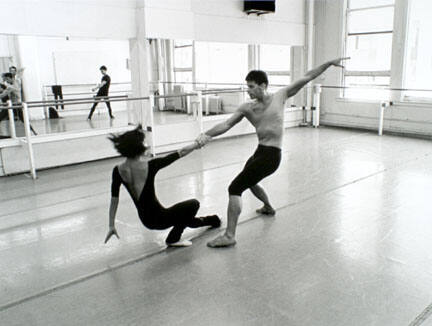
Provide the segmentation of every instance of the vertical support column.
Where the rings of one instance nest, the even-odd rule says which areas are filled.
[[[312,70],[313,66],[314,41],[314,4],[315,0],[307,0],[306,4],[307,4],[307,42],[307,64],[306,71]],[[306,98],[306,105],[311,108],[312,104],[312,89],[309,87],[305,89],[307,93]]]
[[[149,88],[148,65],[148,41],[145,39],[137,39],[139,38],[130,40],[131,72],[132,90],[132,97],[145,97],[149,96]],[[148,110],[149,102],[147,101],[133,101],[131,107],[136,114],[131,116],[136,116],[138,121],[132,121],[133,124],[143,123],[145,126],[146,117],[146,113],[150,111]]]
[[[135,120],[137,120],[134,114],[135,113],[132,106],[133,106],[133,101],[129,101],[127,100],[130,96],[130,94],[129,92],[124,95],[126,95],[126,103],[125,101],[127,113],[127,119],[128,125],[133,125]]]
[[[21,85],[26,101],[35,100],[41,100],[40,85],[42,85],[40,70],[40,64],[38,47],[39,41],[38,36],[25,36],[21,35],[17,37],[17,42],[19,54],[19,59],[21,67],[25,67],[25,70],[22,75],[22,85]],[[43,118],[44,114],[44,107],[34,108],[29,111],[30,118]],[[56,84],[61,81],[56,80]],[[58,73],[57,72],[54,68],[54,73]],[[23,98],[21,101],[25,101]]]
[[[393,26],[391,59],[390,78],[390,88],[395,89],[399,89],[404,88],[404,68],[406,67],[407,57],[407,42],[408,34],[410,1],[402,0],[395,0]],[[402,101],[403,92],[392,90],[390,92],[390,101]]]
[[[307,127],[308,125],[307,121],[306,108],[305,106],[302,106],[302,122],[300,122],[299,127]]]
[[[379,124],[378,135],[381,136],[382,136],[383,132],[384,113],[384,111],[387,106],[387,102],[381,102],[380,105],[380,109]]]
[[[193,86],[192,88],[194,92],[196,89],[196,56],[195,41],[192,41],[192,79]]]
[[[9,126],[11,138],[16,138],[15,120],[13,111],[12,107],[13,105],[11,100],[8,100],[8,104],[9,110],[8,108]]]
[[[320,84],[315,84],[313,87],[313,94],[312,113],[312,124],[314,128],[319,127],[320,115],[320,95],[322,90]]]
[[[158,49],[158,40],[156,39],[151,39],[151,38],[147,41],[149,41],[149,68],[150,66],[149,74],[150,90],[154,93],[156,90],[157,84],[154,83],[158,81],[159,81],[159,62],[158,64],[159,59],[158,54],[159,56]]]
[[[292,46],[290,50],[291,62],[290,68],[291,74],[291,82],[301,78],[305,75],[305,71],[304,66],[305,68],[304,59],[305,58],[304,51],[304,46]],[[298,92],[293,98],[293,104],[297,107],[301,107],[306,105],[305,93],[304,89]]]
[[[202,94],[201,90],[196,92],[197,96],[197,105],[196,105],[198,112],[197,112],[199,128],[200,133],[202,133],[204,129],[203,128],[203,117],[202,113],[203,109],[202,104]]]
[[[252,44],[254,45],[248,45],[248,70],[251,71],[249,70],[259,69],[259,64],[260,66],[259,59],[259,45]]]
[[[159,98],[158,101],[158,105],[159,111],[163,111],[165,108],[165,99],[163,98]],[[164,94],[165,96],[165,87],[164,83],[160,82],[158,84],[159,95],[163,96]]]
[[[207,116],[210,114],[210,96],[207,94],[204,96],[205,100],[203,103],[203,99],[201,96],[201,107],[202,109],[205,104],[205,112]]]
[[[166,80],[166,75],[164,70],[165,68],[165,58],[163,48],[163,41],[155,38],[154,42],[156,42],[157,55],[158,75],[158,83],[157,87],[158,91],[158,95],[165,95],[166,91],[165,93],[166,86],[164,83]],[[159,98],[158,101],[158,107],[159,111],[160,111],[164,110],[165,106],[165,99],[163,98]]]
[[[31,175],[33,179],[37,179],[36,173],[35,162],[32,144],[30,125],[28,108],[27,103],[22,103],[23,116],[25,132],[26,143],[28,152],[30,168]]]
[[[153,107],[154,101],[154,95],[149,95],[149,100],[148,98],[149,106],[149,111],[147,114],[147,123],[145,124],[146,128],[146,129],[150,134],[150,147],[152,156],[155,156],[155,138],[154,117]]]
[[[48,101],[48,95],[47,88],[46,86],[42,86],[42,91],[41,89],[43,103],[45,104],[46,101]],[[49,111],[48,106],[44,106],[43,109],[44,113],[44,117],[46,120],[49,119]]]
[[[172,53],[173,53],[174,41],[172,40],[164,40],[165,48],[164,46],[165,52],[164,50],[165,58],[165,65],[166,81],[168,82],[167,87],[167,94],[173,94],[174,84],[174,65]]]
[[[136,38],[128,40],[129,41],[131,76],[132,88],[132,97],[148,97],[150,88],[149,85],[149,73],[150,69],[149,64],[150,51],[149,46],[149,42],[146,38],[145,27],[145,10],[144,5],[136,9],[137,34]],[[142,123],[145,127],[147,119],[146,115],[149,113],[150,102],[146,100],[147,101],[133,101],[132,109],[137,113],[137,121],[131,122],[134,124]]]

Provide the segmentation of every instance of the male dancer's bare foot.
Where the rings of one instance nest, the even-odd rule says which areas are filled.
[[[271,206],[264,206],[261,208],[256,210],[257,213],[265,215],[274,216],[276,212]]]
[[[229,237],[226,235],[221,235],[206,244],[208,245],[207,246],[212,248],[216,248],[233,246],[236,244],[236,240],[233,238]]]

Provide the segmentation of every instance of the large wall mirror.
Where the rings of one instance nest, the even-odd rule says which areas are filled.
[[[125,99],[132,96],[130,53],[129,40],[88,39],[84,38],[7,35],[0,35],[0,73],[8,73],[11,67],[16,67],[14,78],[21,87],[21,95],[23,100],[36,106],[46,101],[58,100],[63,102],[43,107],[31,107],[30,112],[32,129],[39,135],[121,127],[137,123],[137,117],[133,104]],[[154,125],[174,124],[197,120],[197,111],[194,105],[194,98],[185,94],[200,91],[204,92],[202,104],[202,112],[203,120],[210,116],[232,114],[248,97],[245,91],[245,76],[250,69],[263,69],[269,74],[270,89],[290,83],[290,47],[286,45],[255,45],[185,40],[148,39],[149,66],[148,77],[150,95],[174,95],[174,97],[156,99],[153,104]],[[95,86],[107,80],[110,84],[109,90],[110,102],[101,100],[95,108],[92,117],[88,119],[92,104],[82,102],[93,101],[98,92]],[[11,136],[8,110],[0,110],[0,138],[7,138]],[[19,113],[15,112],[15,128],[17,137],[24,135],[23,125],[19,118]],[[105,72],[100,70],[101,65],[107,68]],[[113,118],[109,115],[108,105],[111,109]],[[3,107],[8,104],[3,97]],[[9,83],[3,79],[2,84]]]
[[[249,98],[245,92],[245,77],[250,69],[261,69],[268,73],[271,90],[290,83],[291,79],[290,67],[291,63],[290,46],[282,45],[252,45],[235,43],[210,42],[186,40],[166,40],[156,39],[151,41],[151,59],[153,70],[151,75],[152,85],[152,91],[156,94],[178,94],[199,91],[211,93],[203,97],[202,107],[204,119],[208,116],[230,114],[236,110],[240,104]],[[173,111],[173,117],[177,113],[191,113],[188,107],[188,100],[170,99],[160,107],[165,112]]]
[[[45,101],[61,100],[65,102],[45,107],[33,107],[29,108],[32,128],[39,135],[123,126],[128,125],[127,102],[110,102],[114,118],[110,119],[106,103],[101,102],[96,106],[92,119],[87,119],[92,103],[74,104],[72,100],[92,101],[97,94],[96,85],[100,83],[103,76],[100,70],[101,65],[107,67],[106,73],[110,78],[109,96],[126,97],[130,92],[131,75],[128,68],[129,44],[127,40],[88,39],[82,38],[30,36],[13,35],[0,35],[0,73],[7,73],[12,66],[17,68],[16,80],[21,88],[21,97],[23,101],[30,103],[34,106],[40,105]],[[3,138],[11,136],[9,117],[5,109],[0,112],[0,136]],[[19,113],[16,109],[15,114],[15,122],[16,134],[19,138],[24,134],[23,125],[18,117]],[[8,85],[4,78],[2,83]]]

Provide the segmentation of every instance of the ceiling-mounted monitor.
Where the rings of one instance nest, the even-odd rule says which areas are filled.
[[[270,13],[274,13],[275,11],[275,0],[244,0],[244,11],[248,14],[256,14],[258,15]]]

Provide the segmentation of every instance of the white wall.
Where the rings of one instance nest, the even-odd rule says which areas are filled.
[[[0,35],[0,57],[13,57],[15,65],[16,63],[17,65],[16,59],[17,61],[17,54],[16,43],[15,41],[16,37],[12,35]]]
[[[323,90],[321,101],[321,124],[371,129],[377,130],[379,121],[379,101],[346,100],[342,99],[339,90]],[[343,55],[343,45],[344,1],[315,1],[315,65],[330,59],[339,57]],[[432,104],[419,104],[396,101],[395,106],[388,108],[385,114],[384,130],[408,134],[432,135]],[[398,40],[395,49],[400,52],[402,45],[400,39],[404,36],[405,21],[401,21],[401,14],[405,9],[406,4],[405,0],[395,0],[395,15],[394,40]],[[340,69],[330,68],[324,75],[316,80],[317,84],[341,86],[342,80]],[[395,73],[403,69],[396,67],[403,67],[403,57],[399,54],[392,56],[392,87],[400,87],[402,78]]]
[[[125,40],[83,39],[70,38],[68,41],[64,38],[59,38],[37,37],[37,49],[39,56],[39,63],[41,74],[41,82],[45,85],[50,85],[55,83],[64,84],[93,83],[99,83],[101,76],[99,70],[100,65],[104,65],[108,67],[108,74],[111,76],[112,82],[130,82],[130,72],[126,66],[126,61],[129,57],[129,42]],[[27,54],[23,53],[20,55],[24,56]],[[55,70],[54,67],[54,57],[55,59]]]
[[[282,0],[276,1],[276,13],[263,15],[259,17],[255,15],[246,15],[243,11],[243,1],[235,0],[146,0],[144,5],[141,0],[141,5],[145,6],[145,12],[146,32],[148,37],[157,38],[180,39],[191,39],[203,41],[236,42],[254,44],[271,44],[304,45],[305,28],[304,9],[305,11],[304,0]]]
[[[277,0],[276,5],[276,13],[260,16],[252,15],[248,16],[242,11],[243,1],[235,0],[1,0],[0,5],[0,31],[5,34],[84,37],[96,37],[114,39],[127,39],[136,37],[136,22],[135,17],[136,7],[146,7],[145,13],[142,18],[146,20],[148,37],[173,39],[178,38],[207,41],[238,42],[256,44],[260,43],[298,45],[304,45],[304,0]]]
[[[24,96],[24,101],[37,101],[42,100],[41,93],[39,58],[37,39],[34,37],[28,36],[30,37],[18,37],[18,47],[20,55],[20,66],[17,68],[24,68],[22,77]],[[32,108],[30,111],[30,117],[33,119],[43,119],[43,108]]]
[[[0,0],[0,31],[5,34],[35,35],[50,36],[95,37],[114,39],[125,39],[135,37],[136,33],[135,26],[135,14],[136,0],[90,0]]]

